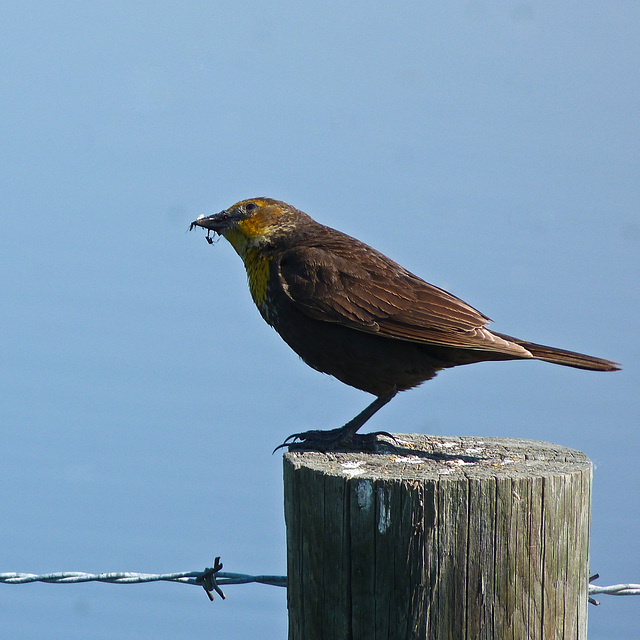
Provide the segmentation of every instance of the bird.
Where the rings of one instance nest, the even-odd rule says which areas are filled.
[[[306,213],[282,201],[265,197],[244,199],[214,215],[200,215],[188,228],[200,227],[207,230],[207,242],[213,243],[212,233],[225,238],[244,262],[250,294],[262,317],[306,364],[351,386],[374,395],[375,399],[355,417],[337,429],[315,429],[292,434],[278,448],[323,451],[372,448],[381,436],[394,437],[385,431],[358,435],[358,429],[399,392],[411,389],[432,378],[443,369],[485,361],[536,360],[593,371],[617,371],[620,364],[608,360],[523,340],[488,329],[489,318],[459,298],[427,282],[364,242],[316,221]]]

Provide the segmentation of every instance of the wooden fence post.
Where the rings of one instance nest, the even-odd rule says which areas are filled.
[[[372,454],[293,452],[284,455],[285,516],[287,527],[289,640],[464,639],[586,639],[588,592],[588,557],[592,466],[588,457],[578,451],[542,442],[496,438],[444,437],[398,434],[398,451]]]

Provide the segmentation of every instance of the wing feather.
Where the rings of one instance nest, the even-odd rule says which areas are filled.
[[[284,252],[277,265],[280,286],[296,307],[309,316],[322,321],[338,323],[359,330],[397,339],[429,344],[497,351],[527,357],[529,352],[519,345],[501,338],[484,327],[490,319],[455,296],[426,282],[375,250],[345,235],[348,242],[310,246],[297,246]]]

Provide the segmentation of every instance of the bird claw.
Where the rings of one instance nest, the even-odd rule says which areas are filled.
[[[338,450],[357,451],[376,451],[378,446],[381,442],[378,438],[382,436],[398,443],[393,435],[385,431],[381,431],[364,434],[351,433],[342,429],[334,429],[332,430],[313,430],[292,434],[285,439],[283,443],[274,449],[273,453],[282,448],[288,447],[289,452],[294,451],[312,451],[325,452]],[[396,449],[395,444],[384,442],[392,448]]]
[[[311,432],[303,432],[289,435],[285,440],[272,451],[272,455],[280,449],[284,448],[293,444],[295,440],[300,438],[304,438],[305,434],[309,433]]]

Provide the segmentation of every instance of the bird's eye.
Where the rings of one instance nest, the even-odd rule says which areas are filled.
[[[247,212],[252,211],[255,209],[256,209],[257,205],[253,202],[250,202],[245,205],[245,209]]]

